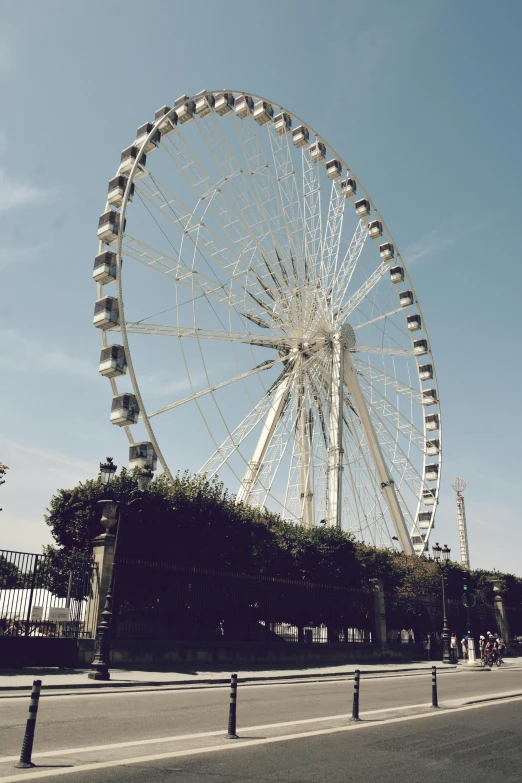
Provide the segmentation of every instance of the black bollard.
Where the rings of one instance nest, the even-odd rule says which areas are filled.
[[[355,721],[356,722],[360,721],[359,714],[359,694],[360,674],[360,670],[356,669],[354,679],[354,685],[353,704],[351,721]]]
[[[37,716],[40,693],[42,682],[41,680],[34,680],[31,694],[31,698],[28,717],[21,751],[20,760],[15,764],[15,768],[30,768],[35,766],[31,760],[36,720]]]
[[[432,708],[439,708],[438,702],[437,687],[437,682],[436,667],[434,664],[432,667]]]
[[[236,733],[236,721],[237,699],[237,674],[232,674],[231,677],[230,704],[229,709],[228,732],[226,736],[227,739],[236,739],[239,737]]]

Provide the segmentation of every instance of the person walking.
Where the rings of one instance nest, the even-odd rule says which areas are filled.
[[[465,659],[469,658],[468,657],[468,636],[467,634],[462,638],[461,642],[462,652],[462,657]]]
[[[451,659],[453,663],[458,664],[458,647],[457,638],[455,633],[452,633],[450,641],[450,649]]]

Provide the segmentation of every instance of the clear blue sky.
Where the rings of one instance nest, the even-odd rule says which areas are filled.
[[[521,264],[520,240],[521,104],[520,3],[471,1],[317,2],[289,0],[139,3],[134,0],[80,3],[18,0],[0,10],[0,320],[1,459],[12,467],[1,493],[0,547],[38,551],[50,538],[42,516],[55,489],[95,475],[99,460],[110,453],[121,466],[128,460],[124,433],[110,424],[108,383],[96,373],[101,341],[91,322],[96,290],[91,278],[93,258],[97,251],[96,226],[121,149],[131,143],[137,126],[150,119],[157,108],[183,94],[227,86],[268,96],[306,119],[349,161],[383,214],[408,264],[428,327],[438,373],[445,433],[442,491],[434,539],[458,549],[453,494],[449,486],[454,475],[464,476],[472,565],[522,573],[520,416]],[[182,444],[174,471],[190,463],[189,444]]]

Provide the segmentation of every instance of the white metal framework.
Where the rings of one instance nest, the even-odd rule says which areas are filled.
[[[244,502],[263,505],[307,526],[323,523],[352,532],[359,540],[421,554],[426,550],[437,507],[441,468],[441,421],[435,369],[424,321],[406,266],[381,216],[357,178],[324,139],[292,113],[262,98],[231,90],[183,96],[138,130],[136,142],[124,152],[99,224],[99,249],[93,275],[98,288],[94,323],[101,331],[103,348],[100,372],[110,379],[113,398],[111,421],[124,427],[132,445],[131,424],[152,444],[164,471],[171,476],[168,463],[219,476]],[[118,386],[127,373],[131,383],[120,393]]]
[[[468,571],[470,567],[469,548],[468,541],[466,517],[464,497],[462,493],[466,487],[466,482],[461,477],[457,477],[452,481],[451,485],[456,493],[456,505],[458,529],[460,554],[460,560],[463,565]]]

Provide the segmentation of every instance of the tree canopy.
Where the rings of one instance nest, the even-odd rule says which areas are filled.
[[[100,523],[100,499],[109,498],[120,501],[121,515],[119,542],[120,556],[221,570],[264,575],[366,589],[371,578],[383,578],[391,612],[416,616],[425,609],[427,595],[440,605],[441,585],[440,572],[435,562],[428,557],[409,556],[391,549],[378,549],[355,541],[353,536],[333,528],[319,527],[308,528],[282,520],[279,516],[262,508],[240,504],[218,480],[181,473],[171,482],[163,475],[156,477],[145,492],[137,494],[137,476],[123,468],[107,487],[98,480],[89,480],[69,489],[60,489],[51,500],[46,519],[58,547],[49,547],[48,551],[64,575],[71,561],[90,557],[92,539],[104,531]],[[490,604],[493,594],[490,577],[497,576],[505,582],[508,604],[522,607],[522,579],[512,575],[479,570],[471,572],[468,582],[479,603]],[[450,562],[447,568],[447,597],[460,602],[465,571],[458,563]]]

